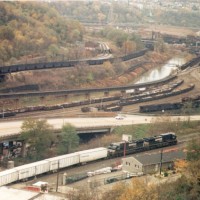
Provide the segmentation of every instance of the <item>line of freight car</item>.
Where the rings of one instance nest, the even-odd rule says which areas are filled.
[[[172,92],[161,94],[156,95],[152,96],[149,96],[141,98],[137,98],[129,100],[123,99],[123,101],[120,101],[119,104],[121,106],[131,105],[137,103],[145,102],[149,101],[156,100],[169,97],[172,96],[173,96],[185,93],[190,91],[195,88],[194,87],[194,86],[193,84],[191,85],[190,86],[186,88],[181,90],[177,90]]]
[[[181,80],[179,81],[178,81],[174,83],[169,85],[168,88],[166,87],[158,89],[154,89],[144,92],[143,93],[138,95],[134,95],[134,92],[133,94],[131,93],[129,94],[133,96],[131,97],[125,98],[126,100],[139,99],[145,97],[152,96],[156,95],[161,94],[172,92],[172,90],[173,90],[179,86],[185,81]],[[121,99],[122,101],[124,100],[122,99]]]
[[[147,96],[142,98],[140,97],[134,97],[130,99],[126,99],[120,100],[120,99],[121,97],[120,95],[118,96],[105,97],[103,98],[86,100],[69,103],[62,104],[50,106],[41,106],[25,107],[20,109],[14,110],[9,110],[1,111],[0,118],[15,116],[16,114],[29,112],[38,111],[46,111],[60,109],[74,107],[83,105],[87,105],[95,103],[100,103],[108,101],[109,101],[121,100],[119,101],[120,102],[115,104],[109,105],[107,105],[107,107],[111,107],[116,106],[116,110],[118,106],[118,110],[119,108],[120,110],[121,106],[129,105],[141,102],[149,101],[167,97],[170,96],[177,95],[174,93],[167,93],[162,96],[163,95],[155,95],[156,93],[155,94],[154,92],[154,96]],[[174,84],[174,88],[175,87],[183,81],[181,81]],[[185,92],[183,89],[180,93],[180,91],[176,92],[179,94]],[[190,91],[187,89],[186,89],[186,90]]]
[[[183,102],[191,102],[200,100],[200,95],[196,95],[196,96],[191,97],[193,96],[188,97],[184,97],[180,100]]]
[[[116,103],[109,105],[99,105],[92,107],[82,107],[81,110],[83,112],[90,112],[94,110],[98,110],[98,111],[102,110],[106,112],[111,112],[120,111],[122,110],[122,106],[116,105]]]
[[[93,149],[85,150],[69,154],[63,155],[56,157],[50,158],[40,161],[24,165],[0,172],[0,186],[6,185],[14,182],[27,180],[30,178],[43,174],[57,171],[62,168],[71,167],[82,164],[95,161],[102,159],[107,159],[123,155],[124,151],[128,154],[146,151],[159,148],[173,145],[177,144],[177,139],[175,133],[164,133],[153,137],[140,139],[138,140],[127,142],[124,141],[120,143],[111,143],[108,148],[101,147]]]
[[[42,106],[34,106],[26,107],[18,109],[13,110],[7,109],[9,110],[1,110],[0,117],[0,118],[4,118],[14,116],[17,114],[30,112],[41,111],[46,111],[55,110],[59,109],[68,108],[85,105],[89,105],[92,104],[105,102],[110,101],[118,100],[122,97],[120,96],[111,96],[109,97],[99,98],[87,100],[73,102],[69,103],[60,104],[58,105],[46,106],[40,105]]]
[[[200,62],[200,56],[199,56],[195,58],[194,58],[186,63],[180,67],[182,71],[183,70],[184,70],[189,67],[192,67]]]
[[[56,171],[63,168],[74,166],[101,159],[107,158],[108,154],[107,148],[101,147],[93,149],[85,150],[73,153],[60,156],[46,159],[41,161],[36,162],[24,165],[0,172],[0,186],[6,185],[14,182],[27,180],[30,178],[38,176],[38,175]]]
[[[183,106],[183,104],[179,102],[175,103],[171,103],[159,104],[155,104],[140,106],[139,108],[139,112],[143,113],[150,112],[164,111],[169,110],[174,110],[181,109]]]
[[[186,102],[182,103],[184,102],[175,102],[177,103],[173,103],[159,104],[155,104],[140,106],[139,110],[141,113],[152,112],[162,111],[171,110],[177,110],[183,108]],[[191,108],[198,108],[200,105],[200,100],[196,100],[196,101],[191,102]]]
[[[0,89],[0,93],[8,93],[15,92],[30,91],[39,91],[39,86],[37,84],[34,84],[30,85],[24,85],[15,87],[9,88]]]
[[[97,110],[101,110],[108,111],[110,107],[115,107],[119,109],[122,109],[123,106],[131,105],[133,104],[145,102],[150,101],[156,100],[164,98],[181,94],[189,91],[193,89],[194,87],[194,85],[190,85],[189,87],[181,90],[178,90],[171,92],[166,91],[161,93],[160,92],[142,96],[137,96],[125,98],[120,98],[120,100],[111,104],[103,105],[103,108],[102,105],[98,105],[95,107],[99,109]],[[83,108],[83,110],[81,111],[85,112],[89,110],[89,108]],[[108,108],[108,110],[105,109]]]
[[[171,75],[161,80],[149,82],[150,83],[144,83],[132,85],[126,86],[111,87],[103,88],[99,88],[83,89],[67,90],[53,91],[39,92],[15,93],[0,94],[0,99],[5,99],[9,98],[13,99],[15,98],[35,96],[40,96],[57,95],[71,94],[75,93],[76,94],[83,93],[87,93],[101,91],[107,91],[120,90],[124,90],[133,88],[137,88],[155,86],[162,85],[171,81],[176,78],[178,77],[176,76],[171,76]]]
[[[4,66],[0,68],[0,75],[3,75],[9,73],[23,71],[32,70],[45,69],[58,68],[73,67],[84,62],[85,64],[85,62],[90,65],[98,65],[103,64],[103,62],[108,60],[112,62],[115,60],[119,60],[120,59],[123,61],[129,60],[135,58],[142,56],[149,50],[147,49],[143,49],[143,50],[133,53],[129,55],[123,56],[119,58],[114,58],[104,59],[106,58],[98,59],[93,59],[75,60],[59,62],[42,63],[28,64],[23,64],[7,66]]]

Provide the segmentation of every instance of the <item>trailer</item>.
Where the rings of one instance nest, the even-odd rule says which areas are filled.
[[[6,184],[17,181],[18,179],[18,173],[16,169],[16,168],[12,169],[11,169],[3,171],[0,172],[0,186],[6,185]]]
[[[99,148],[91,149],[83,151],[77,152],[79,154],[80,158],[80,163],[84,163],[100,159],[107,158],[108,153],[107,148],[101,147]]]
[[[17,170],[19,177],[18,181],[19,180],[22,180],[27,179],[34,176],[41,174],[42,174],[49,171],[49,163],[47,161],[43,160],[44,161],[40,161],[32,163],[25,165],[20,166],[15,168]]]
[[[71,166],[78,164],[79,164],[80,160],[79,155],[78,153],[70,153],[72,154],[67,154],[63,156],[62,155],[59,159],[59,168],[63,168]]]
[[[79,154],[75,153],[70,153],[72,154],[68,154],[60,156],[47,159],[45,160],[49,162],[50,171],[56,171],[60,168],[63,168],[78,164],[79,164],[80,160],[79,158]]]

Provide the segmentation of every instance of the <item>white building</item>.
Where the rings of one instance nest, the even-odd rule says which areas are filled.
[[[125,158],[122,159],[122,170],[131,174],[139,175],[140,174],[144,174],[155,173],[159,171],[160,169],[161,158],[162,156],[162,170],[168,169],[173,167],[174,161],[177,159],[184,159],[186,158],[186,154],[182,151],[172,151],[168,152],[163,152],[161,156],[161,153],[155,153],[139,155],[134,156]]]

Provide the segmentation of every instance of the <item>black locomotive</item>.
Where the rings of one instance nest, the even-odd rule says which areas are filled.
[[[128,141],[124,141],[120,142],[112,143],[108,146],[108,157],[116,157],[139,152],[146,151],[159,148],[165,147],[178,144],[177,143],[177,138],[175,134],[176,133],[171,132],[167,133],[161,134],[160,135],[147,138],[144,138],[136,140]]]

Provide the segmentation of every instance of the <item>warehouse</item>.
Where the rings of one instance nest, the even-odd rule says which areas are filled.
[[[160,166],[161,161],[162,163],[162,170],[171,169],[173,166],[175,160],[178,159],[184,159],[186,158],[186,154],[182,151],[178,150],[175,150],[171,151],[160,151],[160,153],[147,153],[142,155],[138,155],[130,157],[124,158],[122,160],[122,170],[125,172],[131,173],[136,175],[141,174],[149,174],[159,172],[161,164]]]

